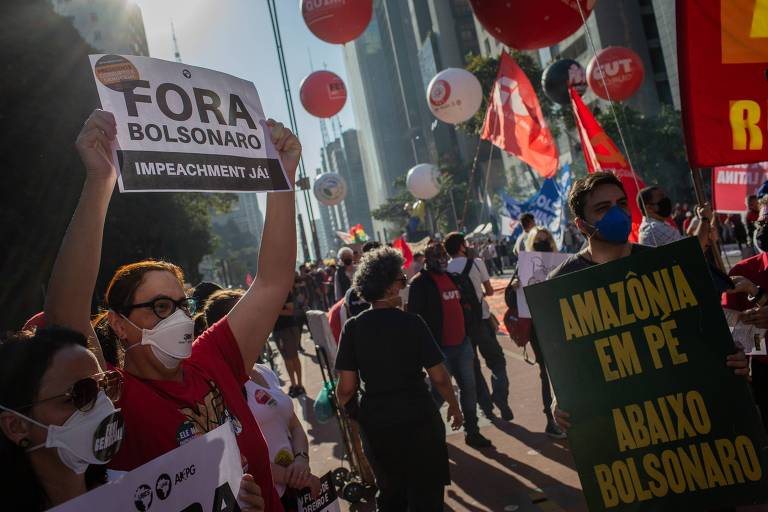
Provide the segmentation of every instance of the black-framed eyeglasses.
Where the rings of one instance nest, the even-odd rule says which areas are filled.
[[[136,308],[150,308],[158,318],[163,319],[167,318],[174,313],[178,307],[186,312],[189,316],[193,315],[197,309],[197,300],[191,297],[186,297],[180,300],[176,300],[166,297],[159,297],[147,302],[130,305],[126,307],[125,312],[127,315],[132,310]]]
[[[27,409],[35,405],[60,398],[67,397],[71,399],[74,406],[82,412],[86,412],[92,409],[98,396],[99,391],[103,390],[109,399],[114,402],[119,399],[122,391],[123,378],[119,372],[110,370],[76,381],[67,392],[54,396],[39,400],[18,408],[20,410]]]

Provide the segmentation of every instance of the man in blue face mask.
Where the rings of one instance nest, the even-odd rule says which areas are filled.
[[[647,246],[630,243],[628,240],[631,229],[631,220],[626,193],[619,179],[610,172],[596,172],[575,181],[569,193],[568,202],[571,210],[575,216],[575,224],[587,239],[586,247],[570,257],[549,274],[549,279],[562,275],[619,259],[641,251],[650,250]],[[748,375],[749,371],[747,359],[743,351],[726,356],[726,365],[732,368],[737,375]],[[570,427],[569,415],[555,406],[554,415],[559,426],[566,429]]]

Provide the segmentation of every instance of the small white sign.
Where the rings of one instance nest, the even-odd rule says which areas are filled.
[[[231,426],[229,422],[202,436],[197,437],[182,446],[127,473],[119,479],[54,508],[52,512],[75,512],[104,510],[130,512],[177,512],[185,510],[216,512],[223,510],[237,510],[236,499],[243,474],[239,449]]]
[[[223,73],[180,63],[146,57],[97,54],[89,56],[102,108],[113,113],[117,124],[117,139],[114,148],[121,192],[178,191],[237,192],[287,190],[292,188],[273,144],[256,88],[252,83]]]
[[[766,348],[766,341],[765,339],[766,329],[761,329],[749,324],[745,324],[737,319],[742,312],[736,310],[724,309],[725,316],[731,330],[733,339],[736,344],[743,349],[746,355],[768,355]]]
[[[572,255],[567,253],[547,252],[531,252],[525,251],[519,253],[518,260],[518,275],[521,285],[517,290],[517,294],[518,316],[522,318],[532,318],[524,295],[523,288],[530,285],[546,281],[548,274],[569,257]]]
[[[319,495],[313,499],[310,492],[306,491],[298,497],[299,505],[299,512],[341,512],[339,501],[331,473],[329,472],[321,478],[321,487]]]

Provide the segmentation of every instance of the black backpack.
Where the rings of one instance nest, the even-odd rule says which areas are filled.
[[[457,288],[461,296],[461,304],[463,309],[465,324],[466,327],[478,325],[482,320],[482,305],[480,301],[477,297],[476,291],[469,274],[472,268],[474,260],[473,258],[467,258],[466,265],[461,273],[448,273]]]

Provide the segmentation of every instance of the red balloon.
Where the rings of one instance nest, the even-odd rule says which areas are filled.
[[[343,44],[354,40],[364,32],[372,18],[373,0],[300,0],[301,12],[307,26],[314,35],[323,41],[334,44]]]
[[[587,69],[587,79],[589,85],[596,95],[604,99],[620,101],[627,99],[637,92],[644,79],[644,68],[641,58],[633,50],[623,47],[607,47],[599,52],[590,62]],[[601,77],[600,68],[602,68],[605,81],[605,87]]]
[[[505,45],[522,50],[530,50],[553,46],[575,32],[583,24],[577,3],[581,5],[585,19],[589,16],[597,0],[470,0],[476,17],[486,30],[494,37]]]
[[[300,87],[300,96],[301,102],[307,112],[317,117],[324,118],[329,118],[337,114],[343,107],[347,98],[347,93],[345,85],[341,78],[334,73],[324,70],[311,73],[303,80]]]

